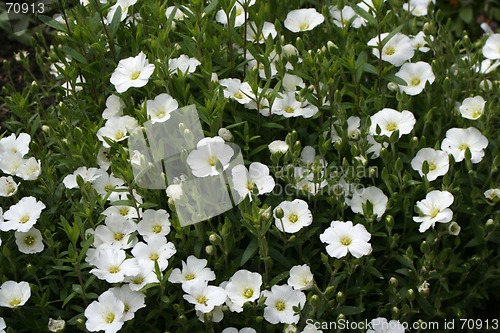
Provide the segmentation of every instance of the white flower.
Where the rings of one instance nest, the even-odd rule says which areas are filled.
[[[395,75],[403,80],[408,84],[405,86],[399,85],[399,89],[403,91],[408,95],[412,96],[417,95],[421,93],[425,87],[426,83],[432,84],[435,79],[431,66],[427,63],[422,61],[414,63],[405,63]]]
[[[389,36],[389,33],[384,33],[379,36],[374,37],[368,42],[368,46],[373,46],[373,53],[376,57],[388,62],[392,64],[397,67],[401,66],[405,62],[413,57],[414,53],[414,49],[412,45],[409,37],[401,33],[398,33],[393,36],[386,42],[382,48],[381,54],[379,48],[379,43],[383,41],[385,37]]]
[[[490,200],[500,199],[500,188],[493,188],[485,191],[484,194],[485,198],[489,199]]]
[[[399,137],[406,134],[409,134],[412,130],[416,122],[416,120],[412,112],[405,110],[401,112],[389,108],[385,108],[370,117],[371,123],[370,130],[370,134],[375,135],[382,135],[390,137],[393,132],[397,130],[399,131]],[[380,134],[377,134],[377,126],[380,127]]]
[[[468,129],[455,128],[449,129],[446,133],[446,137],[442,142],[441,149],[449,154],[452,154],[456,162],[462,161],[465,157],[465,152],[468,147],[470,151],[472,163],[479,163],[482,159],[484,155],[484,150],[488,145],[488,140],[479,130],[473,127],[466,128]]]
[[[148,244],[141,242],[137,243],[131,251],[134,257],[140,262],[149,262],[151,266],[151,269],[154,269],[156,261],[161,271],[164,271],[168,265],[168,261],[176,252],[175,246],[172,242],[168,242],[165,237],[157,236],[159,237],[155,237],[149,238]]]
[[[175,20],[182,21],[187,15],[183,12],[187,12],[191,13],[191,12],[188,7],[184,6],[179,6],[181,8],[177,8],[179,7],[177,6],[168,6],[165,13],[168,20],[172,14],[172,12],[174,16],[173,19]]]
[[[191,284],[200,284],[215,280],[216,277],[214,273],[211,269],[207,267],[207,259],[199,259],[192,255],[187,258],[186,262],[182,261],[182,271],[177,268],[173,269],[170,276],[169,275],[168,281],[172,283],[182,283],[183,289],[186,290],[186,287]]]
[[[23,161],[22,155],[19,153],[14,153],[10,151],[6,151],[1,154],[0,155],[0,170],[1,170],[5,173],[11,175],[15,175],[18,169],[22,163]]]
[[[101,172],[101,174],[99,177],[92,181],[92,185],[98,194],[103,198],[107,196],[109,201],[113,201],[117,200],[119,196],[118,193],[113,193],[114,190],[126,183],[123,180],[115,177],[105,172]]]
[[[186,286],[186,290],[187,294],[182,297],[190,303],[195,305],[195,309],[203,313],[207,313],[213,310],[215,306],[222,305],[226,300],[227,296],[225,291],[223,288],[214,286],[208,286],[207,283],[200,283],[196,284],[190,284]]]
[[[284,323],[289,324],[298,323],[300,316],[298,313],[296,316],[293,307],[298,307],[303,308],[306,301],[306,296],[302,291],[294,290],[290,285],[274,285],[271,289],[271,291],[265,290],[262,292],[262,296],[266,298],[265,303],[266,307],[264,310],[264,317],[269,323],[273,324]]]
[[[301,9],[293,10],[288,13],[284,23],[285,28],[293,32],[309,31],[313,29],[320,24],[324,22],[324,16],[313,8],[307,8],[305,9]]]
[[[353,225],[352,221],[341,222],[343,221],[332,221],[330,226],[320,235],[320,239],[323,243],[327,243],[326,250],[330,257],[340,258],[344,257],[348,252],[356,258],[359,258],[370,253],[371,251],[371,246],[369,242],[371,235],[362,224]]]
[[[370,329],[367,330],[366,333],[402,333],[406,332],[404,327],[399,321],[395,320],[387,321],[387,319],[382,317],[372,319],[369,324]]]
[[[275,181],[269,174],[269,168],[265,165],[259,162],[253,162],[249,167],[248,171],[245,166],[241,164],[234,167],[231,171],[232,173],[233,187],[238,193],[241,198],[249,197],[252,201],[252,192],[255,186],[259,195],[271,192],[275,185]]]
[[[196,310],[196,314],[199,320],[204,323],[204,322],[209,320],[215,323],[221,322],[224,317],[224,313],[222,309],[222,306],[215,306],[213,310],[207,313],[204,313],[198,310]]]
[[[273,210],[275,221],[275,225],[277,229],[283,232],[290,233],[296,233],[304,227],[308,226],[312,224],[313,218],[311,211],[308,208],[308,203],[300,199],[296,199],[292,201],[283,201]],[[277,210],[280,209],[283,211],[283,218],[277,218]]]
[[[177,200],[181,198],[183,196],[183,192],[182,185],[180,184],[172,184],[168,186],[166,190],[166,193],[168,197],[174,199],[172,200]]]
[[[201,66],[201,62],[195,58],[189,58],[187,55],[183,54],[177,58],[175,58],[169,59],[168,64],[170,72],[177,73],[177,71],[179,71],[184,74],[189,73],[193,73],[200,64]]]
[[[248,12],[246,12],[243,6],[246,2],[246,6],[251,6],[255,4],[255,0],[237,0],[234,5],[230,10],[228,14],[221,9],[216,14],[216,22],[226,25],[228,24],[228,17],[232,16],[233,10],[235,13],[235,18],[234,27],[238,27],[244,24],[245,21],[248,17]]]
[[[77,168],[72,174],[68,175],[63,179],[63,183],[67,189],[72,189],[78,187],[77,181],[77,176],[80,176],[84,182],[88,182],[91,183],[105,173],[102,169],[82,167]]]
[[[13,178],[10,176],[5,177],[5,176],[0,178],[0,196],[5,197],[10,197],[14,195],[17,191],[18,187],[19,184],[15,182]]]
[[[231,277],[225,287],[225,289],[227,296],[232,302],[231,310],[237,312],[243,312],[243,305],[247,302],[252,302],[258,299],[260,295],[260,288],[262,284],[262,276],[258,273],[254,273],[247,270],[239,270]]]
[[[178,109],[178,103],[171,95],[164,93],[155,97],[154,100],[148,100],[146,103],[146,107],[147,115],[150,117],[153,124],[159,122],[164,122],[170,119],[170,114],[174,111]]]
[[[287,143],[285,141],[279,140],[275,140],[269,144],[268,147],[272,155],[273,154],[278,154],[276,153],[284,154],[288,151],[289,147]]]
[[[283,76],[282,83],[282,88],[286,91],[296,91],[297,87],[304,88],[305,86],[303,79],[298,76],[287,73]]]
[[[314,282],[314,278],[309,266],[306,264],[299,265],[293,266],[290,270],[290,276],[287,282],[287,284],[291,286],[297,290],[307,290],[312,288]]]
[[[149,209],[143,212],[141,221],[137,225],[137,230],[141,236],[143,236],[146,241],[149,241],[152,237],[165,236],[169,234],[171,224],[169,219],[169,215],[165,209],[155,210]]]
[[[234,154],[234,150],[228,145],[225,142],[222,138],[217,136],[212,138],[205,138],[199,141],[195,150],[191,151],[187,157],[186,161],[190,167],[194,176],[201,177],[219,175],[217,168],[218,161],[222,164],[223,169],[226,169],[229,165],[230,161]]]
[[[431,49],[425,45],[427,45],[427,41],[425,39],[425,34],[422,30],[416,35],[411,37],[411,43],[413,48],[417,50],[425,53],[429,51]],[[428,37],[432,40],[432,36]]]
[[[5,333],[6,325],[4,319],[0,317],[0,333]]]
[[[104,136],[114,141],[119,142],[124,140],[128,138],[130,132],[134,130],[138,125],[137,120],[129,116],[123,116],[121,117],[113,117],[107,120],[104,126],[99,129],[96,134],[99,140],[103,143],[104,147],[110,148],[109,144],[104,140]]]
[[[23,281],[18,283],[14,281],[5,281],[0,287],[0,307],[16,308],[24,305],[31,296],[31,290],[28,282]]]
[[[439,177],[444,175],[448,172],[449,168],[449,160],[448,155],[446,152],[439,150],[435,150],[431,148],[422,148],[417,152],[416,156],[412,159],[411,164],[413,169],[419,172],[420,176],[424,176],[422,168],[424,162],[427,161],[429,168],[429,172],[425,175],[429,181],[433,181]]]
[[[254,94],[248,82],[242,82],[238,79],[223,79],[219,81],[219,84],[225,88],[223,91],[224,97],[233,99],[241,104],[249,104],[252,100],[251,96],[255,95]]]
[[[23,197],[17,204],[10,206],[9,210],[8,210],[3,214],[4,222],[0,224],[0,230],[5,231],[14,230],[22,232],[27,232],[37,221],[41,214],[42,210],[46,208],[42,201],[37,201],[36,198],[29,196],[31,197]]]
[[[125,108],[125,104],[119,96],[112,94],[106,99],[106,109],[103,111],[102,116],[105,119],[109,119],[113,117],[119,117],[123,115],[123,109]]]
[[[151,268],[150,263],[146,262],[137,262],[140,271],[136,274],[130,275],[125,276],[124,282],[128,283],[131,290],[137,291],[141,289],[145,286],[151,283],[159,283],[158,277],[155,272]]]
[[[493,60],[500,59],[500,33],[496,33],[498,34],[493,34],[488,37],[482,50],[483,55],[488,59]]]
[[[107,215],[105,221],[105,225],[100,225],[95,229],[94,238],[94,246],[97,247],[104,244],[117,247],[121,249],[127,249],[134,246],[134,242],[129,241],[130,237],[137,229],[136,223],[120,215]]]
[[[252,328],[246,327],[239,330],[236,328],[232,327],[228,327],[223,330],[222,333],[256,333],[256,330]]]
[[[247,29],[246,40],[249,41],[259,43],[259,44],[264,43],[267,38],[270,37],[273,39],[277,36],[277,32],[273,24],[265,21],[261,29],[253,22],[249,22]]]
[[[125,308],[124,303],[120,300],[111,292],[105,292],[99,296],[97,300],[88,305],[84,313],[87,319],[86,323],[86,327],[90,332],[95,332],[103,330],[106,333],[114,333],[119,331],[122,327],[124,323],[123,317]]]
[[[366,20],[358,16],[352,8],[352,7],[345,5],[340,11],[337,6],[330,6],[329,11],[334,20],[333,21],[334,24],[341,28],[345,28],[347,24],[356,29],[366,25]]]
[[[36,160],[33,156],[28,159],[23,159],[16,171],[16,176],[17,176],[25,180],[36,180],[39,176],[41,172],[41,167],[40,160]]]
[[[474,97],[466,98],[459,107],[459,111],[463,118],[474,120],[478,119],[483,114],[486,102],[483,97],[479,96]]]
[[[354,193],[350,203],[351,210],[355,213],[359,213],[364,215],[363,206],[369,201],[373,207],[373,214],[377,214],[377,219],[379,220],[385,212],[388,201],[388,198],[378,187],[370,186]]]
[[[142,87],[146,85],[155,68],[155,64],[149,64],[145,54],[141,51],[136,57],[131,57],[120,60],[117,67],[111,76],[110,81],[115,87],[118,93],[123,93],[131,87]]]
[[[126,275],[133,275],[138,274],[140,269],[135,259],[126,259],[126,254],[124,250],[103,245],[98,247],[92,252],[87,251],[87,257],[86,259],[90,265],[97,266],[89,271],[101,280],[105,280],[109,283],[114,283],[123,282]]]
[[[435,190],[428,193],[425,199],[417,202],[416,204],[421,216],[413,217],[414,222],[420,223],[419,231],[422,233],[431,227],[434,227],[436,222],[443,223],[450,222],[453,216],[453,212],[448,207],[454,202],[454,197],[449,191],[443,191]]]
[[[122,8],[121,9],[121,14],[120,21],[123,21],[128,15],[128,10],[130,6],[134,5],[137,1],[138,0],[118,0],[109,10],[108,14],[106,18],[106,19],[109,25],[111,23],[114,16],[118,7]]]
[[[6,137],[0,139],[0,155],[6,152],[10,152],[16,154],[20,154],[22,158],[25,155],[29,152],[29,145],[31,140],[31,136],[26,133],[20,133],[16,138],[16,134],[12,134]]]
[[[124,303],[124,308],[122,321],[127,321],[133,319],[136,311],[146,306],[145,301],[145,295],[142,293],[137,291],[131,290],[128,285],[124,285],[120,287],[111,288],[104,293],[111,293],[119,300]]]
[[[273,114],[280,115],[286,118],[295,117],[301,116],[305,118],[309,118],[315,115],[318,111],[317,107],[304,101],[297,97],[295,91],[289,91],[284,93],[280,93],[276,98],[272,106],[271,111]]]
[[[33,227],[26,232],[22,232],[16,231],[15,234],[16,243],[18,247],[19,251],[25,254],[30,254],[42,252],[44,248],[44,245],[42,240],[42,236],[41,232],[37,229]]]
[[[435,0],[411,0],[407,3],[403,4],[403,9],[409,12],[414,16],[419,17],[426,16],[428,13],[428,9],[429,5],[431,2],[435,3]]]

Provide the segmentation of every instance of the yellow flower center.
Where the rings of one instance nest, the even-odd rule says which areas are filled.
[[[165,117],[166,113],[167,112],[161,111],[157,113],[156,116],[156,117],[160,119],[164,117]]]
[[[116,132],[115,136],[115,140],[119,140],[123,138],[126,135],[123,133],[124,132],[120,130]]]
[[[131,76],[131,80],[135,80],[140,76],[140,72],[134,72]]]
[[[12,307],[18,306],[21,302],[21,299],[19,298],[14,298],[10,300],[9,305]]]
[[[251,298],[253,295],[254,291],[250,288],[245,288],[243,294],[246,298]]]
[[[388,47],[386,50],[386,54],[389,55],[393,55],[395,53],[395,49],[392,47]]]
[[[121,241],[122,240],[124,236],[123,233],[115,233],[114,235],[114,239],[117,241]]]
[[[254,183],[252,181],[248,181],[247,184],[247,188],[249,191],[253,191]]]
[[[459,149],[462,150],[466,150],[468,147],[469,146],[465,144],[461,144],[460,146],[459,144]]]
[[[185,279],[188,280],[192,280],[196,277],[195,274],[189,273],[185,275]]]
[[[435,208],[431,211],[430,217],[431,215],[431,218],[434,218],[439,214],[440,210]]]
[[[282,301],[278,301],[277,303],[276,301],[275,308],[279,311],[284,311],[286,307],[286,304]]]
[[[109,271],[111,274],[115,274],[119,272],[120,270],[121,269],[117,266],[113,266],[111,267],[110,267]]]
[[[28,246],[30,246],[34,244],[35,240],[36,239],[32,236],[28,236],[24,238],[24,243]]]
[[[7,196],[11,194],[15,191],[15,187],[10,183],[8,184],[7,185]]]
[[[288,106],[286,107],[285,107],[284,111],[288,113],[293,113],[294,111],[294,109],[292,107]]]
[[[149,258],[151,259],[149,260],[155,261],[159,259],[159,255],[155,253],[156,254],[151,254]]]
[[[201,304],[206,305],[207,301],[207,298],[204,296],[198,296],[197,299],[196,299],[199,304]]]
[[[472,114],[472,118],[479,118],[482,114],[481,110],[477,109],[475,110],[474,110]]]
[[[29,221],[30,217],[29,215],[27,215],[23,216],[20,220],[20,223],[23,224],[27,223]]]
[[[209,165],[213,167],[214,166],[217,164],[217,160],[218,160],[216,156],[210,156],[208,161]]]
[[[304,23],[300,25],[299,28],[301,31],[304,31],[308,29],[309,28],[309,24],[308,23]]]
[[[115,314],[111,312],[108,312],[105,316],[105,322],[109,324],[113,323],[115,318]]]
[[[386,130],[391,132],[396,130],[398,127],[396,123],[392,122],[390,124],[389,122],[386,126]]]
[[[152,229],[154,233],[158,234],[159,233],[162,231],[162,226],[160,225],[154,225]]]
[[[119,209],[119,211],[120,215],[125,216],[127,216],[129,212],[129,208],[127,207],[123,207]]]
[[[105,191],[109,192],[113,190],[114,188],[114,186],[109,184],[104,187]]]
[[[429,167],[430,172],[431,171],[434,171],[436,169],[436,165],[433,163],[428,163]]]
[[[298,215],[294,213],[292,214],[290,214],[288,218],[288,220],[292,223],[296,223],[298,220]]]
[[[242,93],[240,92],[236,92],[233,96],[237,99],[242,99],[244,97]]]
[[[134,285],[135,284],[142,284],[144,282],[144,278],[141,276],[137,277],[133,280]]]
[[[418,78],[415,78],[411,80],[410,85],[413,86],[418,86],[421,82],[422,81]]]
[[[340,239],[340,243],[345,246],[349,246],[352,242],[352,239],[346,236]]]

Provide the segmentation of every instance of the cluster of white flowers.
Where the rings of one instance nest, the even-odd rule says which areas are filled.
[[[37,180],[41,172],[41,167],[40,160],[38,160],[34,157],[24,158],[29,151],[29,145],[31,141],[31,136],[26,133],[21,133],[18,135],[12,134],[6,137],[0,138],[0,170],[6,174],[18,177],[24,180]],[[17,188],[17,184],[12,179],[12,177],[2,177],[1,184],[5,185],[0,190],[0,192],[7,194],[1,196],[10,196],[14,194]]]

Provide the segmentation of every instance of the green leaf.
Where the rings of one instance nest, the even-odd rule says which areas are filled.
[[[44,15],[39,15],[38,18],[47,25],[55,29],[66,33],[67,31],[67,27],[62,23],[57,21],[51,17]]]
[[[83,55],[74,49],[68,46],[63,46],[62,49],[63,50],[68,54],[72,57],[71,58],[81,63],[85,63],[87,62]]]
[[[459,17],[466,23],[471,23],[473,18],[473,11],[472,7],[461,7],[459,11]]]
[[[258,241],[255,237],[248,245],[243,254],[241,259],[240,266],[242,266],[256,254],[259,246],[258,243]]]

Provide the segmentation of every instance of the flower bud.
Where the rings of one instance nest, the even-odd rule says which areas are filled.
[[[210,243],[213,245],[219,245],[221,242],[221,237],[215,233],[211,233],[213,234],[210,234],[209,239]]]
[[[448,230],[449,234],[454,236],[458,236],[461,230],[461,228],[457,222],[453,221],[448,225]]]
[[[394,288],[396,288],[398,285],[398,279],[395,277],[391,277],[389,281],[389,285]]]
[[[205,252],[209,255],[213,255],[215,252],[215,247],[212,245],[207,245],[205,248]]]
[[[224,128],[220,128],[218,131],[218,135],[225,141],[231,141],[233,140],[233,136],[231,132],[228,129]]]
[[[282,208],[280,207],[279,207],[275,210],[274,214],[277,219],[282,219],[284,216],[284,212]]]
[[[49,318],[48,326],[48,330],[51,332],[54,332],[59,333],[64,331],[66,323],[65,321],[61,319],[57,319]]]
[[[389,82],[387,85],[387,88],[391,91],[399,91],[399,85],[397,83],[393,82]]]
[[[413,302],[415,298],[415,294],[413,289],[408,289],[407,294],[407,299],[411,302]]]

